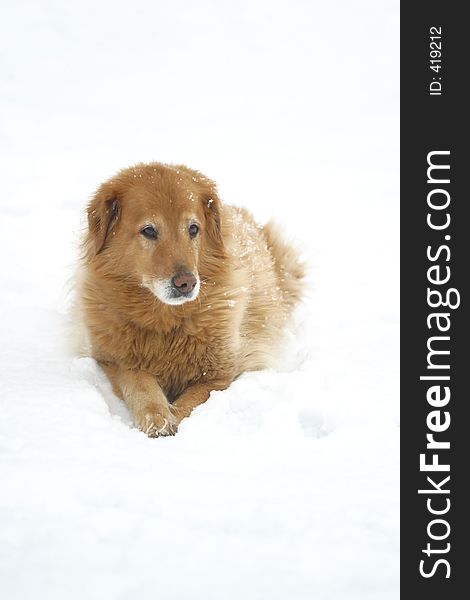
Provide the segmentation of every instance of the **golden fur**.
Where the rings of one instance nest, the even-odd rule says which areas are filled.
[[[300,295],[303,271],[294,251],[281,240],[273,225],[258,226],[246,210],[221,204],[214,183],[200,173],[184,166],[152,163],[138,165],[120,172],[100,187],[88,207],[89,228],[84,244],[84,276],[79,288],[79,305],[89,336],[92,355],[104,369],[113,386],[114,392],[126,402],[137,426],[151,436],[174,434],[182,418],[188,416],[194,407],[207,400],[211,391],[225,389],[242,372],[270,367],[283,327]],[[196,299],[172,306],[160,300],[151,289],[155,282],[168,280],[180,269],[199,275],[200,290]],[[150,222],[158,232],[157,240],[147,239],[140,232]],[[196,223],[200,229],[194,240],[188,234],[188,223]]]

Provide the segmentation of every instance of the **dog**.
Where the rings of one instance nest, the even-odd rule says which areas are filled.
[[[182,419],[189,416],[193,409],[208,399],[212,390],[224,390],[243,372],[272,367],[284,328],[302,293],[304,269],[295,250],[282,240],[274,224],[258,226],[247,210],[222,204],[214,182],[199,172],[182,165],[155,163],[126,168],[100,186],[87,207],[88,225],[82,248],[82,275],[78,291],[79,308],[88,335],[90,352],[105,372],[116,395],[125,401],[136,426],[150,437],[173,435]]]

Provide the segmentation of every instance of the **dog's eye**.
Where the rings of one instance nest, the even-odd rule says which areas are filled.
[[[141,231],[140,233],[145,237],[148,239],[154,240],[157,239],[157,233],[156,229],[152,226],[145,226]]]
[[[191,238],[195,238],[199,231],[199,227],[198,225],[193,223],[189,227],[189,234]]]

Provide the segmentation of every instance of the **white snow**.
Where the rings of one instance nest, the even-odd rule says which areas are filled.
[[[398,596],[398,2],[369,0],[320,2],[216,1],[90,1],[21,0],[3,4],[0,24],[1,82],[0,313],[0,589],[7,600],[215,599],[387,600]],[[68,279],[72,274],[85,204],[98,183],[125,165],[148,160],[185,163],[218,181],[222,199],[248,207],[261,222],[275,216],[288,237],[298,241],[310,265],[311,291],[288,336],[279,370],[245,375],[227,391],[215,393],[184,422],[175,438],[149,439],[132,427],[127,411],[117,399],[92,359],[69,356],[65,333]]]

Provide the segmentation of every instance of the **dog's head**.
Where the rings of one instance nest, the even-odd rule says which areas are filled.
[[[214,183],[198,172],[183,166],[173,166],[154,163],[146,165],[142,164],[122,171],[99,188],[88,207],[88,235],[85,243],[86,257],[101,273],[146,287],[164,304],[179,305],[195,299],[199,294],[201,271],[206,263],[224,257],[220,218],[220,204]]]

